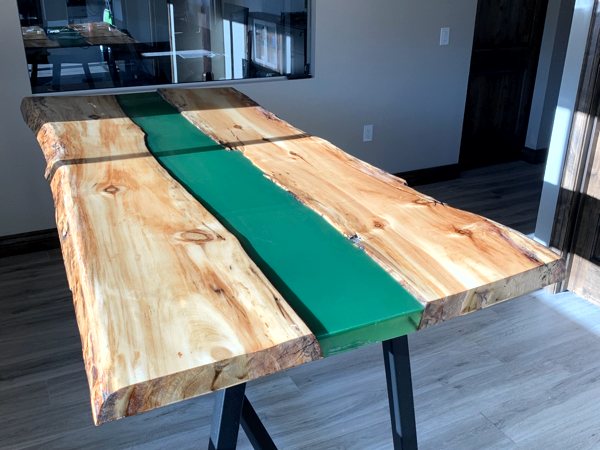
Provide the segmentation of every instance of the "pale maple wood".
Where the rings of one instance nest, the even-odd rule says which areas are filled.
[[[90,390],[94,421],[98,424],[236,384],[320,358],[320,349],[314,336],[245,253],[237,240],[163,169],[146,149],[143,132],[123,113],[113,96],[26,98],[22,106],[24,117],[36,134],[47,161],[47,171],[56,207],[56,217],[69,284],[72,292]]]
[[[308,135],[267,111],[250,99],[232,88],[211,89],[164,89],[159,91],[164,98],[178,108],[187,119],[205,133],[226,147],[239,150],[269,178],[295,195],[297,199],[321,215],[342,233],[359,241],[359,245],[423,304],[425,308],[420,327],[426,327],[557,282],[564,276],[564,264],[556,254],[514,230],[474,214],[459,210],[443,204],[408,187],[404,181],[353,157],[323,139]]]

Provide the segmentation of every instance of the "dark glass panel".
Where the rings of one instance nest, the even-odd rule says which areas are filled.
[[[166,84],[279,76],[302,77],[309,75],[307,38],[308,30],[307,0],[17,0],[33,93]]]

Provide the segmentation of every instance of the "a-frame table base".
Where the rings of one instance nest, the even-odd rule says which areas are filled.
[[[410,450],[417,449],[417,441],[412,384],[409,350],[407,335],[382,342],[394,446],[394,450]],[[277,448],[245,394],[246,384],[244,383],[219,391],[216,398],[209,446],[209,450],[235,450],[237,443],[240,424],[255,450],[273,450]]]

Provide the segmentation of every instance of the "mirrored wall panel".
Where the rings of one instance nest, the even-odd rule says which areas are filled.
[[[18,0],[21,28],[33,93],[168,84],[281,76],[297,78],[310,76],[308,47],[309,23],[308,0]]]

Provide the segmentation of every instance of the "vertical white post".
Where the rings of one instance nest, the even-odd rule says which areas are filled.
[[[178,83],[177,57],[175,34],[174,6],[170,1],[168,4],[169,28],[169,32],[170,44],[171,48],[170,51],[171,55],[172,71],[172,83]]]

